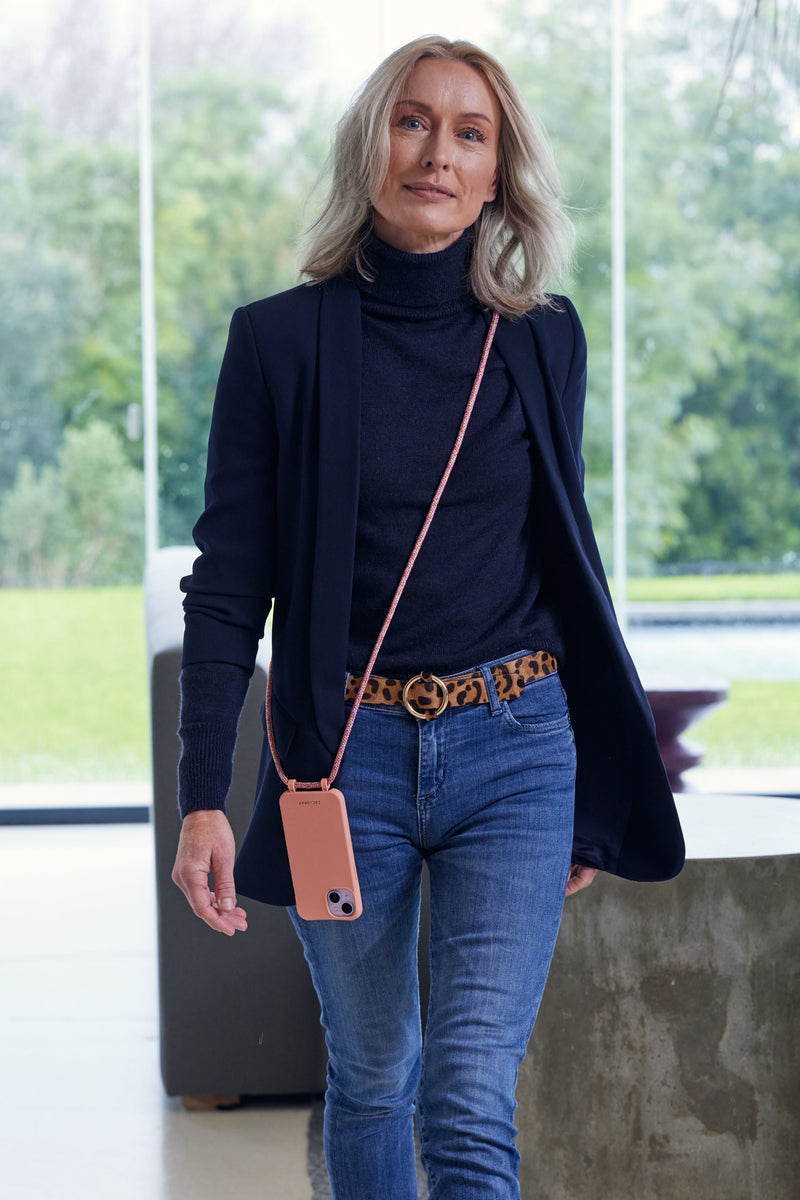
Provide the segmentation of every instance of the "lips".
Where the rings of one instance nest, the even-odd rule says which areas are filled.
[[[442,196],[444,198],[455,198],[455,194],[446,186],[431,182],[422,181],[418,181],[403,185],[405,189],[420,195]]]

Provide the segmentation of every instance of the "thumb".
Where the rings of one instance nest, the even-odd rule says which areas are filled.
[[[233,873],[233,859],[226,856],[221,860],[212,860],[212,867],[214,875],[214,892],[216,901],[219,908],[224,911],[232,910],[236,905],[236,892]]]

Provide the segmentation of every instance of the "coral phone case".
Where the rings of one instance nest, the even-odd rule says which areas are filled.
[[[343,792],[335,788],[324,790],[287,790],[280,796],[280,806],[298,914],[305,920],[353,920],[362,914],[362,905]]]

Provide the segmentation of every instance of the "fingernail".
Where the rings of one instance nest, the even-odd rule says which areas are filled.
[[[229,910],[233,909],[235,905],[233,898],[228,897],[221,900],[221,908],[224,910]]]

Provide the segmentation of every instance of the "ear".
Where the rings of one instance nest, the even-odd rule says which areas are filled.
[[[484,203],[486,203],[494,201],[497,195],[499,184],[499,167],[495,172],[490,183],[487,188]]]

